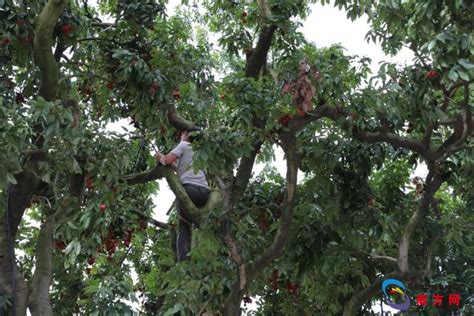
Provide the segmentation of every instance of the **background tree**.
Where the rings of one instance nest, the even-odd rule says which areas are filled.
[[[320,48],[306,40],[298,30],[313,1],[188,1],[174,16],[167,16],[163,1],[99,1],[98,6],[85,1],[50,0],[46,1],[0,0],[0,120],[2,214],[0,236],[0,312],[25,316],[27,308],[34,315],[123,313],[139,291],[143,309],[150,314],[201,313],[241,314],[241,304],[258,295],[261,314],[354,314],[367,312],[380,296],[380,284],[387,277],[401,278],[413,292],[428,291],[461,294],[461,307],[467,312],[472,306],[473,273],[469,263],[473,255],[473,185],[472,110],[474,70],[472,24],[473,3],[466,1],[334,1],[353,20],[366,13],[372,26],[367,38],[380,43],[385,52],[393,55],[405,45],[417,56],[410,65],[382,64],[377,74],[369,74],[370,59],[345,55],[341,46]],[[205,127],[205,137],[195,144],[195,168],[205,169],[212,185],[211,197],[203,211],[195,208],[171,169],[156,164],[151,154],[158,147],[163,153],[171,149],[179,132],[195,125]],[[190,262],[176,264],[172,250],[176,213],[165,224],[152,219],[152,194],[159,189],[154,181],[163,177],[196,225]],[[287,172],[283,178],[269,166],[257,177],[251,177],[255,161],[271,165],[276,145],[284,151]],[[127,118],[132,126],[120,134],[108,131],[106,124]],[[416,188],[411,185],[411,174],[420,163],[429,171]],[[214,48],[208,34],[215,33],[221,50]],[[444,313],[455,307],[444,305],[438,312]],[[298,170],[305,176],[298,181]]]

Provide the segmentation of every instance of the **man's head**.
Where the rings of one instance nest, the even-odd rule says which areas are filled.
[[[201,135],[202,131],[200,128],[194,127],[192,128],[190,128],[183,132],[181,136],[181,140],[191,142],[191,143],[195,140],[199,138]]]

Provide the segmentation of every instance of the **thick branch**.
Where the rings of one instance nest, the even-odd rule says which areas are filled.
[[[394,146],[409,149],[419,154],[427,159],[427,160],[431,160],[430,154],[427,147],[421,142],[413,140],[393,134],[389,133],[379,132],[369,132],[357,130],[354,130],[354,135],[361,140],[370,143],[387,142]]]
[[[183,118],[178,114],[176,109],[174,105],[170,104],[168,104],[164,106],[164,110],[166,111],[169,123],[174,127],[179,130],[181,131],[185,131],[196,126],[194,123],[187,120]]]
[[[267,25],[262,27],[259,37],[259,39],[256,46],[247,60],[245,74],[247,77],[256,78],[258,77],[262,68],[265,64],[266,60],[271,44],[274,33],[277,27],[276,25]]]
[[[231,201],[231,205],[235,205],[239,200],[246,188],[251,175],[256,156],[258,151],[262,147],[263,142],[259,140],[255,142],[252,152],[247,156],[242,157],[233,183]]]
[[[283,148],[286,155],[287,164],[286,185],[285,199],[281,208],[280,226],[271,245],[265,251],[262,256],[256,259],[250,269],[252,275],[256,275],[281,254],[284,245],[288,237],[293,214],[294,205],[297,181],[297,175],[300,157],[297,155],[295,133],[281,133],[281,135]]]
[[[34,41],[35,55],[36,62],[41,71],[41,76],[42,76],[39,94],[41,96],[47,101],[51,101],[55,100],[58,90],[58,71],[56,61],[52,51],[53,41],[53,31],[59,17],[68,4],[69,0],[49,0],[37,18]]]
[[[159,179],[163,178],[164,174],[163,169],[161,165],[157,165],[152,169],[144,172],[127,175],[122,178],[125,182],[126,181],[128,185],[142,184]]]
[[[391,263],[397,263],[397,259],[389,256],[377,255],[370,255],[370,258],[373,260],[380,260],[385,261]]]
[[[199,210],[194,204],[188,195],[186,191],[180,182],[178,177],[173,171],[171,167],[167,166],[163,166],[163,172],[171,189],[176,196],[181,206],[181,208],[184,213],[183,215],[189,220],[199,225],[201,215]]]
[[[399,243],[399,248],[398,263],[400,271],[404,273],[409,272],[409,249],[412,235],[415,230],[428,213],[430,204],[432,203],[434,194],[439,188],[444,181],[442,177],[438,175],[436,171],[430,170],[429,174],[428,174],[426,183],[427,183],[424,193],[419,206],[410,219],[406,225],[403,232],[402,237]]]
[[[266,62],[267,57],[271,44],[274,32],[276,29],[276,25],[266,25],[263,26],[256,46],[248,57],[246,63],[245,76],[251,78],[257,78]],[[253,145],[252,151],[247,157],[242,157],[237,172],[236,177],[234,178],[231,196],[231,205],[233,205],[239,200],[241,195],[245,190],[249,181],[255,160],[256,155],[263,143],[262,141],[258,140]],[[264,120],[254,117],[252,117],[252,126],[263,128],[265,124]],[[265,11],[265,15],[271,14],[267,9],[267,5],[265,1],[261,1],[262,10]]]
[[[36,254],[35,271],[30,283],[31,293],[30,293],[28,305],[33,315],[53,315],[51,305],[49,299],[49,289],[52,279],[52,250],[53,236],[55,224],[55,215],[51,215],[41,227],[40,232],[36,246]]]

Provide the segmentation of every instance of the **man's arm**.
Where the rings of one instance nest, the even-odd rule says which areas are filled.
[[[175,154],[171,152],[165,155],[159,152],[157,152],[157,153],[155,156],[156,160],[162,164],[165,165],[167,165],[175,163],[178,158],[179,157]]]

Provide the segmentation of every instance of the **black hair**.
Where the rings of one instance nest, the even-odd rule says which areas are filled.
[[[191,143],[195,140],[198,140],[202,135],[202,129],[201,129],[197,127],[193,127],[186,130],[187,134],[188,134],[189,140]],[[192,134],[192,135],[190,134],[191,132]]]

